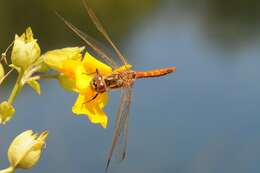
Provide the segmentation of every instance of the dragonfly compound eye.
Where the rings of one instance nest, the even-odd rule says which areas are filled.
[[[96,88],[97,87],[97,83],[94,79],[92,82],[93,87]]]
[[[97,92],[100,93],[106,92],[107,91],[106,84],[102,76],[98,75],[96,75],[93,79],[91,83],[92,88]]]

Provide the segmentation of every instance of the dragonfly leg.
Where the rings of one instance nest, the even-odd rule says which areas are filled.
[[[97,98],[97,97],[99,93],[96,93],[95,96],[86,102],[85,103],[85,104],[90,102]]]
[[[83,73],[84,75],[88,75],[99,74],[99,72],[97,68],[96,71],[91,73]]]
[[[92,72],[94,73],[82,73],[85,75],[92,75],[96,73],[97,72]]]

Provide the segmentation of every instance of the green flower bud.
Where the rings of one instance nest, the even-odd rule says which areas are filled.
[[[20,36],[16,35],[13,47],[11,56],[12,64],[25,70],[29,66],[33,64],[40,56],[40,53],[41,51],[36,39],[33,38],[33,34],[31,29],[30,27],[26,29],[25,33],[24,33]]]
[[[13,116],[15,112],[15,109],[14,108],[9,102],[5,101],[1,103],[0,106],[0,124],[4,124],[10,120]]]
[[[45,143],[45,141],[48,135],[48,132],[46,131],[43,132],[38,135],[34,134],[32,130],[27,130],[22,133],[16,137],[10,145],[8,151],[8,157],[10,164],[10,166],[14,168],[29,169],[33,167],[39,160],[40,159],[41,151]]]

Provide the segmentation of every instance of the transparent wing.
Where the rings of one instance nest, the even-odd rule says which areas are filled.
[[[66,20],[66,19],[56,12],[55,12],[58,17],[64,22],[66,26],[78,36],[89,46],[97,53],[100,57],[101,58],[110,66],[114,69],[116,69],[118,67],[114,61],[110,58],[109,57],[106,53],[99,48],[92,42],[89,40],[93,40],[90,36],[84,33],[76,27],[73,24]]]
[[[98,30],[104,37],[109,43],[112,47],[121,61],[124,65],[128,64],[125,58],[119,50],[112,41],[110,37],[103,26],[100,21],[97,17],[94,12],[89,6],[87,2],[87,0],[82,0],[87,12],[93,22]]]
[[[131,87],[123,89],[121,97],[121,100],[119,108],[117,113],[115,127],[113,135],[111,148],[110,148],[107,161],[106,170],[108,169],[113,153],[117,147],[119,152],[118,154],[120,160],[124,160],[124,159],[126,155],[127,146],[128,134],[128,117],[130,109],[132,94],[132,87]]]
[[[114,155],[116,160],[119,161],[119,162],[124,160],[126,156],[127,151],[128,139],[128,119],[129,115],[126,117],[125,118],[122,129],[121,130],[119,137],[118,137],[116,145],[114,151]]]

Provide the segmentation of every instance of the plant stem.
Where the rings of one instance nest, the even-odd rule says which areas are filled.
[[[59,75],[60,74],[46,74],[42,75],[39,75],[39,79],[58,79]]]
[[[11,166],[5,169],[1,170],[0,169],[0,173],[13,173],[15,170],[15,168]]]
[[[14,101],[17,95],[18,95],[21,90],[22,86],[23,86],[21,81],[23,77],[24,73],[24,71],[22,70],[18,72],[20,73],[19,74],[17,80],[13,89],[9,97],[8,102],[11,104],[13,104]]]

